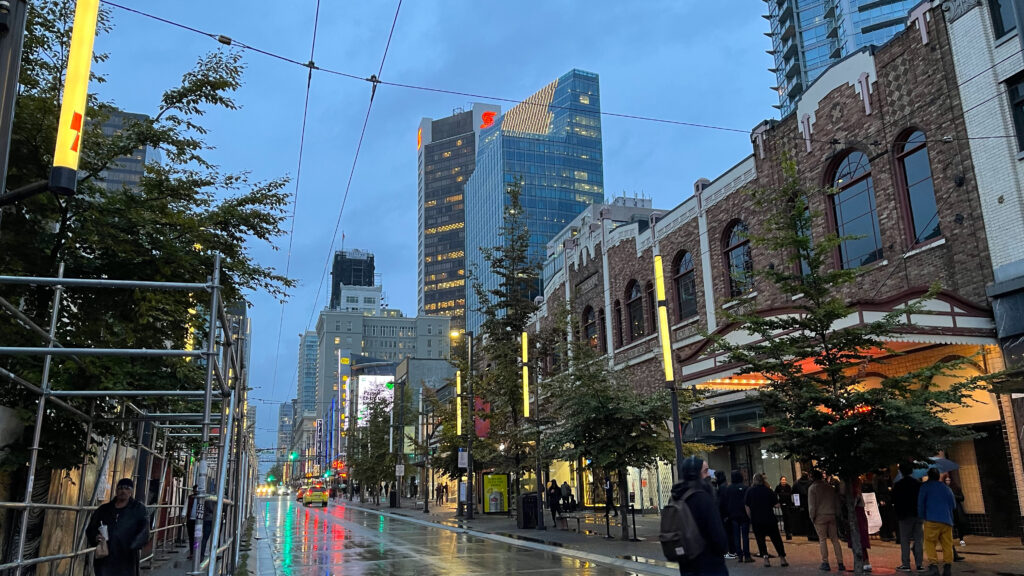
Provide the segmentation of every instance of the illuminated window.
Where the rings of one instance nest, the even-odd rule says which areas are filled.
[[[456,146],[461,146],[463,145],[463,141],[462,139],[458,139],[456,142]]]
[[[626,290],[629,331],[632,340],[642,337],[645,331],[643,308],[643,299],[641,289],[637,281],[632,280]]]
[[[447,158],[451,157],[451,151],[445,151],[442,155],[443,158]]]
[[[340,345],[340,337],[335,337],[334,340],[334,344],[338,345],[339,343]]]
[[[593,308],[588,306],[583,313],[583,335],[584,339],[590,347],[596,349],[598,345],[598,332],[595,312]]]
[[[588,95],[582,93],[579,97],[579,102],[582,104],[590,104],[590,100]]]
[[[464,228],[464,222],[459,222],[442,226],[426,229],[423,233],[427,235],[458,229]]]

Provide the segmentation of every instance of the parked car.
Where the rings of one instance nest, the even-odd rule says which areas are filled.
[[[325,508],[328,506],[329,498],[327,488],[320,486],[318,487],[313,487],[306,490],[303,496],[303,504],[306,506],[317,504]]]

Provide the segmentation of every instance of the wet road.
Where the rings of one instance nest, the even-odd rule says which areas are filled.
[[[256,563],[250,558],[249,569],[258,570],[258,576],[373,575],[417,575],[520,574],[538,576],[568,574],[602,576],[636,574],[621,569],[595,564],[540,551],[526,549],[447,530],[389,518],[349,507],[341,503],[324,508],[305,508],[291,497],[260,498],[257,502]]]

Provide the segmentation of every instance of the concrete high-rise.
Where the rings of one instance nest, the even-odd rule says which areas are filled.
[[[604,201],[602,140],[598,74],[573,69],[497,118],[491,126],[480,131],[477,143],[476,168],[466,187],[466,266],[486,290],[497,287],[497,277],[491,273],[480,249],[499,245],[502,220],[508,201],[507,188],[515,181],[522,181],[521,199],[530,236],[528,255],[531,261],[538,264],[546,259],[546,243],[587,207]],[[473,289],[467,291],[466,328],[476,330],[482,322],[482,313],[473,310],[480,305]],[[542,293],[539,281],[535,295]]]
[[[286,459],[291,448],[294,422],[293,406],[291,402],[280,403],[278,414],[277,443],[276,452],[278,462],[283,463]]]
[[[475,169],[477,133],[490,126],[499,112],[501,107],[474,103],[471,110],[465,111],[458,109],[450,116],[440,119],[422,118],[417,135],[418,169],[418,314],[450,316],[453,329],[464,327],[466,300],[464,187]]]
[[[312,413],[316,412],[317,394],[317,377],[319,340],[316,331],[308,331],[300,335],[297,371],[297,404],[298,410],[294,416],[294,421],[298,422],[304,413]]]
[[[361,250],[345,250],[335,252],[331,273],[331,295],[329,308],[338,309],[342,307],[341,296],[341,286],[367,286],[371,287],[375,285],[375,266],[373,253]]]
[[[124,188],[135,190],[139,188],[147,162],[160,162],[159,150],[149,147],[140,147],[133,151],[131,155],[119,157],[101,172],[97,180],[103,187],[110,191],[118,191]],[[133,122],[138,121],[147,121],[148,117],[142,114],[114,111],[100,127],[105,136],[112,136],[121,132]]]
[[[906,27],[908,13],[920,0],[765,0],[769,13],[764,17],[770,21],[772,48],[767,52],[775,58],[774,67],[768,70],[776,75],[776,82],[772,89],[778,92],[780,114],[784,117],[793,112],[795,103],[810,84],[830,65],[864,46],[883,44]]]

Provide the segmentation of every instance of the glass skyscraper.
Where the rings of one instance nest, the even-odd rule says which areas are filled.
[[[519,179],[523,182],[521,201],[526,214],[530,237],[529,258],[538,264],[546,259],[546,243],[589,205],[602,202],[604,198],[599,79],[597,74],[574,69],[549,84],[499,117],[478,135],[475,171],[466,186],[466,259],[472,282],[480,282],[485,289],[495,289],[497,281],[482,256],[481,248],[496,247],[502,240],[499,236],[504,209],[508,202],[507,187]],[[467,292],[467,329],[476,331],[483,321],[475,291],[470,288]]]
[[[779,107],[783,117],[792,112],[799,97],[818,76],[833,63],[864,46],[883,44],[906,27],[908,13],[921,0],[764,0],[768,6],[767,18],[771,24],[772,49],[768,51],[775,59],[775,67],[769,70],[776,75],[776,85],[772,88],[779,93]]]

